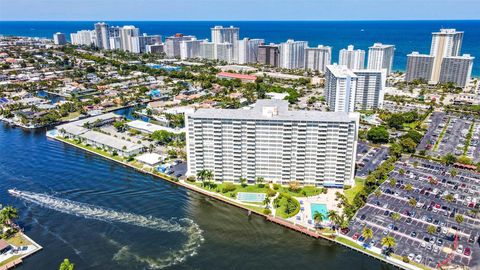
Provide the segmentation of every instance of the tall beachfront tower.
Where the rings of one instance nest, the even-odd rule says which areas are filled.
[[[357,84],[358,78],[356,74],[350,69],[343,65],[326,65],[325,82],[325,95],[326,101],[330,111],[339,112],[353,112],[355,108],[355,100],[357,88]]]
[[[119,29],[120,33],[120,42],[122,50],[132,52],[134,51],[134,37],[138,37],[140,34],[140,30],[134,26],[130,25],[126,25]]]
[[[107,50],[110,49],[110,39],[109,26],[107,23],[103,22],[97,22],[99,23],[95,23],[94,28],[96,39],[96,44],[98,48]]]
[[[58,32],[53,35],[54,43],[54,44],[59,45],[65,45],[67,43],[66,39],[66,35],[63,33]]]
[[[470,80],[473,66],[473,62],[474,58],[468,54],[465,54],[461,56],[451,56],[443,58],[439,81],[441,83],[446,83],[453,82],[457,86],[462,88],[466,86]]]
[[[325,72],[326,66],[331,64],[332,50],[332,48],[328,46],[318,45],[317,47],[311,48],[310,47],[306,48],[305,57],[305,69],[308,70]]]
[[[258,59],[258,56],[259,46],[265,42],[264,39],[255,39],[245,38],[238,41],[238,47],[237,45],[238,50],[238,54],[237,63],[242,64],[252,63],[256,63]]]
[[[377,70],[386,69],[387,71],[388,76],[392,71],[395,48],[395,45],[388,45],[380,43],[374,43],[374,46],[369,47],[368,58],[367,69],[373,69]]]
[[[354,173],[359,117],[358,113],[344,113],[312,111],[294,111],[288,109],[289,103],[284,100],[258,100],[254,106],[249,109],[199,109],[194,113],[186,115],[186,133],[188,175],[195,175],[202,170],[212,170],[215,181],[228,181],[239,183],[241,178],[245,178],[250,183],[255,183],[256,177],[262,177],[267,181],[285,185],[292,181],[298,181],[303,185],[310,185],[342,188],[346,185],[354,185]]]
[[[419,79],[427,82],[430,80],[433,66],[434,58],[433,56],[425,54],[421,54],[415,51],[407,55],[407,62],[406,75],[405,79],[408,83]]]
[[[432,32],[432,40],[430,52],[430,55],[434,57],[433,66],[430,81],[431,83],[435,83],[439,82],[443,59],[446,57],[455,56],[459,56],[461,51],[461,47],[464,33],[463,31],[456,31],[456,29],[440,29],[440,32]]]
[[[357,77],[357,85],[355,99],[355,110],[370,110],[384,107],[383,106],[385,85],[386,85],[387,69],[361,69],[359,70],[353,70],[353,72]]]
[[[304,68],[305,54],[305,50],[308,45],[308,41],[295,41],[292,39],[290,39],[285,42],[280,44],[279,48],[280,50],[280,67],[288,69],[297,69]]]
[[[211,42],[216,43],[230,43],[234,44],[235,42],[239,40],[239,28],[237,27],[232,26],[228,27],[218,26],[214,26],[211,30]]]
[[[341,65],[345,66],[350,69],[362,69],[364,68],[365,56],[365,51],[360,49],[354,50],[354,45],[350,45],[345,49],[340,50],[339,55],[339,65]]]

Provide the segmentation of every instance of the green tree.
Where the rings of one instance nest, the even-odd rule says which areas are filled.
[[[410,192],[414,189],[413,188],[412,184],[408,183],[406,184],[404,189],[408,192]]]
[[[457,214],[455,217],[455,221],[459,224],[461,224],[464,220],[464,216],[460,214]]]
[[[427,229],[427,233],[431,234],[432,235],[436,233],[436,227],[433,225],[428,225]]]
[[[325,218],[324,214],[320,212],[316,211],[315,210],[313,217],[314,220],[317,225],[321,223]]]
[[[150,138],[159,142],[159,143],[164,145],[167,144],[172,141],[175,136],[176,135],[172,133],[164,130],[157,130],[150,135]]]
[[[454,197],[450,192],[449,194],[445,195],[444,199],[448,202],[453,202],[455,198]]]
[[[242,187],[246,187],[247,186],[246,181],[247,183],[247,179],[243,177],[240,177],[239,181]]]
[[[0,212],[0,221],[5,224],[10,224],[14,219],[18,218],[18,210],[15,208],[11,206],[5,206]]]
[[[451,153],[447,153],[446,155],[442,157],[442,161],[447,165],[450,165],[455,163],[456,161],[456,157]]]
[[[390,236],[385,236],[387,237],[382,238],[380,243],[384,246],[391,249],[392,248],[396,245],[396,242],[394,238]]]
[[[370,141],[374,143],[387,143],[389,140],[389,134],[386,128],[382,126],[376,126],[371,128],[370,128],[367,133],[367,139]]]
[[[264,186],[264,181],[265,183],[264,178],[264,177],[259,176],[259,177],[256,178],[256,182],[258,186],[258,187],[263,188]]]
[[[420,132],[413,130],[409,130],[406,134],[401,137],[404,138],[409,138],[413,140],[416,144],[420,143],[421,140],[423,136]]]
[[[362,231],[362,235],[364,238],[365,239],[364,242],[367,242],[368,239],[372,239],[373,237],[373,232],[371,228],[365,227],[364,227]]]
[[[74,264],[69,261],[70,260],[66,258],[60,265],[59,268],[59,270],[74,270],[75,267]]]
[[[454,169],[453,168],[450,172],[451,176],[454,177],[458,174],[458,171]]]
[[[403,138],[400,140],[400,144],[405,152],[410,153],[414,153],[417,145],[413,139],[409,138]]]
[[[412,208],[416,206],[417,202],[418,201],[414,198],[410,198],[412,199],[409,199],[408,203]]]
[[[391,187],[395,187],[397,182],[395,178],[394,180],[393,178],[389,180],[389,184]]]

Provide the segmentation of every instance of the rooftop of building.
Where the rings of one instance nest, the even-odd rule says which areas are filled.
[[[356,77],[355,73],[345,65],[339,65],[335,64],[333,65],[327,65],[326,68],[336,77],[341,77],[339,78],[346,77]]]
[[[311,122],[349,122],[358,121],[359,117],[358,113],[333,112],[311,111],[295,111],[288,108],[289,104],[287,100],[267,99],[258,100],[250,109],[200,109],[192,114],[187,115],[194,118],[219,119],[246,120],[298,121]]]

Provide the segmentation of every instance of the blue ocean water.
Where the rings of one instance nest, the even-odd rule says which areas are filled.
[[[479,60],[480,54],[480,20],[472,21],[121,21],[107,22],[111,25],[134,25],[140,28],[142,32],[150,34],[159,34],[165,37],[177,33],[191,34],[201,38],[210,38],[210,28],[216,25],[233,26],[240,27],[240,37],[263,38],[268,42],[278,43],[290,38],[297,40],[307,40],[310,46],[315,46],[321,44],[333,47],[333,62],[338,60],[338,51],[352,43],[356,48],[367,49],[375,42],[381,42],[387,44],[394,44],[396,48],[394,63],[394,70],[404,70],[406,65],[406,55],[414,50],[423,53],[429,53],[431,41],[431,33],[442,28],[454,28],[465,32],[462,49],[462,53],[468,53],[476,57],[473,69],[473,75],[480,76],[480,64]],[[39,37],[52,37],[53,33],[58,32],[69,33],[84,29],[93,29],[94,21],[36,22],[32,21],[24,22],[12,22],[2,21],[0,25],[0,34]]]

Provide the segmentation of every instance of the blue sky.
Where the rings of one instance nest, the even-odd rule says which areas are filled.
[[[117,20],[263,20],[429,20],[480,19],[480,0],[0,0],[0,20],[106,20],[110,21]]]

